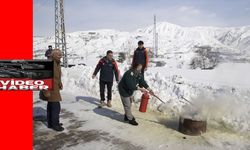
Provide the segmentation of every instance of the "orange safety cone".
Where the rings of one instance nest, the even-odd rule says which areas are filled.
[[[148,92],[146,92],[142,95],[141,100],[139,111],[142,112],[146,112],[147,107],[149,99],[149,95]]]

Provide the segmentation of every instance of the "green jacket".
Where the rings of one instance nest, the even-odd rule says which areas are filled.
[[[139,85],[141,87],[147,88],[149,87],[145,80],[144,79],[143,75],[142,74],[138,74],[137,76],[134,74],[132,70],[129,70],[125,72],[123,76],[118,85],[119,92],[121,96],[125,97],[129,97],[132,96],[134,91],[137,90],[137,85]]]

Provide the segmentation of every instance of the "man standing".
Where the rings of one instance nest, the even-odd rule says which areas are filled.
[[[142,75],[144,75],[144,71],[147,70],[149,60],[148,59],[148,52],[146,48],[144,47],[144,43],[143,41],[139,41],[138,43],[138,47],[134,52],[132,63],[132,66],[136,64],[142,64],[143,66],[141,71]]]
[[[45,58],[46,56],[48,60],[49,59],[51,55],[52,51],[52,46],[50,44],[48,47],[48,50],[46,50],[45,54]]]
[[[100,96],[101,98],[100,103],[100,107],[106,106],[104,102],[105,100],[105,86],[107,86],[107,96],[108,100],[107,105],[108,107],[112,107],[111,103],[112,97],[112,89],[114,76],[114,74],[117,82],[119,81],[119,72],[118,67],[116,62],[113,58],[113,53],[110,49],[108,52],[107,50],[106,56],[101,59],[100,60],[98,63],[92,76],[92,79],[94,79],[99,71],[100,69],[100,83],[99,81],[100,87]]]
[[[47,114],[48,128],[51,128],[56,131],[63,131],[64,129],[61,123],[59,123],[59,116],[61,108],[60,103],[60,102],[62,99],[60,94],[60,90],[62,90],[63,86],[61,80],[61,72],[60,59],[62,58],[62,54],[60,50],[58,49],[54,49],[51,54],[51,58],[54,62],[54,67],[53,86],[53,90],[49,91],[44,91],[47,93],[45,94],[48,98],[47,109]]]

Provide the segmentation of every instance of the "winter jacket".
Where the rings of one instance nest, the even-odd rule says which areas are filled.
[[[142,64],[144,68],[148,66],[148,61],[149,63],[148,56],[148,52],[146,48],[144,48],[140,49],[139,46],[134,52],[132,63],[133,64],[137,63],[138,64]]]
[[[49,102],[58,102],[62,100],[60,93],[61,87],[62,87],[61,76],[61,69],[60,62],[58,62],[54,61],[54,69],[53,84],[53,90],[49,91],[48,92],[50,93],[48,99]]]
[[[51,56],[52,50],[53,49],[48,49],[47,51],[46,49],[45,56],[45,57],[49,58]]]
[[[137,90],[137,86],[138,86],[142,87],[147,88],[149,87],[145,80],[144,79],[143,75],[140,72],[138,75],[134,75],[136,74],[130,69],[131,70],[126,71],[118,85],[118,89],[121,96],[125,97],[129,97],[132,96],[134,91]]]
[[[95,70],[93,74],[94,75],[96,76],[100,69],[100,80],[103,81],[109,82],[113,82],[114,76],[115,74],[116,81],[119,81],[119,72],[117,64],[115,60],[114,59],[110,60],[106,57],[106,56],[101,59],[100,60],[96,66]]]

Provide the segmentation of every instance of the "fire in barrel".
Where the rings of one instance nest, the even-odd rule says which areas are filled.
[[[189,135],[193,135],[193,136],[197,135],[201,135],[201,134],[206,132],[207,125],[207,121],[201,120],[192,120],[194,119],[180,117],[179,120],[179,129],[178,129],[181,133]]]

